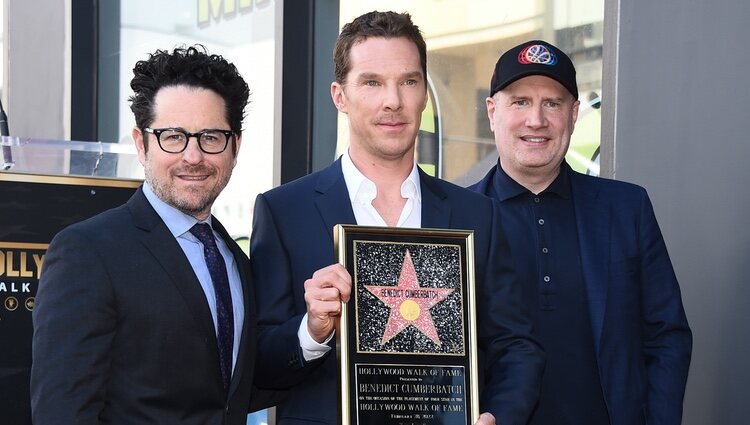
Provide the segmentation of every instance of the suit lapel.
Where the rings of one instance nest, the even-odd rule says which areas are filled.
[[[598,190],[587,183],[586,179],[582,176],[575,172],[571,172],[571,179],[581,257],[582,271],[588,299],[589,310],[595,347],[598,356],[599,351],[607,301],[608,288],[610,229],[610,212],[601,202],[597,202]]]
[[[148,202],[140,188],[127,204],[133,217],[135,226],[140,230],[138,233],[145,250],[155,257],[178,290],[193,316],[201,332],[212,342],[212,346],[216,347],[216,337],[212,317],[204,294],[192,268],[180,246],[161,219]],[[218,366],[218,348],[216,354],[216,361]]]
[[[443,190],[438,186],[438,180],[428,175],[419,169],[422,203],[421,224],[423,228],[439,228],[444,229],[450,227],[451,207],[449,202],[445,202],[447,196]]]
[[[348,192],[341,168],[341,160],[340,158],[330,166],[320,172],[318,180],[315,189],[317,195],[315,199],[315,203],[327,230],[331,243],[333,242],[333,227],[337,224],[356,224],[356,219],[353,212]]]

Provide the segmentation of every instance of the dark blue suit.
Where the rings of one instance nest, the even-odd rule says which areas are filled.
[[[678,284],[651,203],[644,188],[632,184],[584,175],[573,171],[563,164],[563,172],[569,172],[580,248],[580,258],[600,379],[611,425],[662,424],[681,424],[683,398],[691,356],[692,338],[683,307]],[[493,197],[492,184],[498,169],[497,165],[479,182],[469,188]]]
[[[239,351],[228,395],[222,383],[214,325],[206,298],[188,260],[176,239],[139,189],[126,204],[64,229],[55,236],[47,252],[34,310],[33,362],[31,374],[31,395],[34,424],[205,424],[245,425],[252,389],[256,335],[253,287],[247,257],[215,218],[211,223],[232,251],[242,281],[245,314]]]
[[[338,424],[337,361],[334,353],[309,364],[302,359],[297,332],[306,309],[303,283],[317,270],[335,262],[332,231],[335,224],[356,224],[339,159],[328,168],[257,196],[251,246],[251,259],[254,279],[261,284],[257,287],[259,322],[261,329],[259,340],[259,378],[265,382],[276,376],[290,376],[291,371],[309,376],[290,391],[288,399],[278,407],[278,425],[301,423]],[[530,324],[522,310],[520,287],[516,281],[508,246],[500,225],[497,204],[488,198],[427,175],[420,171],[423,227],[474,229],[479,345],[484,349],[487,369],[481,410],[493,413],[501,424],[523,424],[536,403],[544,356],[530,335]]]

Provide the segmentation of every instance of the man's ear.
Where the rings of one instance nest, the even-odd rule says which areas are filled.
[[[495,100],[491,97],[487,97],[486,100],[486,104],[487,114],[489,121],[490,130],[494,133],[494,116],[496,105],[496,104]]]
[[[348,109],[346,103],[346,97],[344,91],[344,86],[336,81],[331,84],[331,94],[332,100],[337,110],[343,113],[347,113]]]
[[[143,165],[145,165],[146,153],[147,148],[146,143],[144,139],[146,137],[140,129],[136,125],[132,130],[131,134],[137,151],[139,162]]]
[[[233,158],[233,166],[235,166],[237,162],[238,155],[240,148],[242,140],[242,134],[241,133],[235,135],[234,149]]]
[[[580,102],[581,101],[577,100],[572,104],[571,118],[572,120],[571,131],[574,130],[578,115],[579,110]]]

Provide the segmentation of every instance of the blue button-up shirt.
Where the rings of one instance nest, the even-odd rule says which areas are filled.
[[[144,183],[143,192],[149,202],[164,222],[181,247],[188,259],[199,281],[208,303],[213,320],[215,331],[218,332],[215,291],[205,259],[202,243],[188,231],[198,222],[195,218],[180,211],[158,198],[148,184]],[[243,328],[244,314],[244,307],[242,286],[236,262],[231,251],[221,236],[214,231],[214,235],[218,248],[224,259],[228,275],[234,316],[233,367],[236,363]],[[206,223],[211,224],[210,215]]]

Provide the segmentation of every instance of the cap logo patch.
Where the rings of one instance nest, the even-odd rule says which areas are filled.
[[[519,64],[538,64],[551,66],[557,64],[557,56],[549,49],[545,45],[536,44],[525,47],[519,54],[518,58]]]

